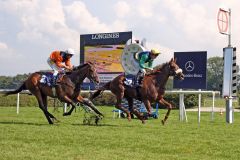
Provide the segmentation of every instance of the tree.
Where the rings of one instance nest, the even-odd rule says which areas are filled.
[[[207,89],[210,90],[215,90],[220,91],[222,90],[221,86],[223,82],[223,58],[221,57],[212,57],[207,60]]]
[[[19,74],[13,77],[7,76],[0,76],[0,89],[15,89],[19,87],[24,80],[26,80],[29,75],[30,74],[25,74],[21,75]]]

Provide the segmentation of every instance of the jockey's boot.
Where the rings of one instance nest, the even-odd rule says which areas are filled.
[[[135,87],[137,88],[138,87],[143,87],[143,86],[142,82],[143,78],[142,76],[138,76],[136,80],[136,81]]]
[[[143,81],[141,80],[137,80],[135,84],[136,89],[138,87],[142,87],[143,86],[141,82]]]
[[[145,72],[139,71],[136,76],[136,82],[135,87],[142,87],[143,84],[142,83],[144,75],[146,75],[143,73]]]
[[[57,75],[53,77],[53,85],[55,88],[58,84],[59,85],[58,75]]]

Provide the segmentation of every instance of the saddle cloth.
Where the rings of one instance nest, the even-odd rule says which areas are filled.
[[[134,87],[137,82],[136,75],[128,74],[129,75],[125,75],[124,85],[125,83],[125,85],[130,87]]]
[[[45,72],[44,74],[43,72],[40,80],[40,83],[45,84],[51,87],[53,86],[54,78],[53,73],[51,72]]]
[[[52,72],[45,72],[44,74],[43,72],[40,80],[40,83],[45,84],[51,87],[55,86],[54,85],[54,77]],[[56,80],[57,84],[59,81],[60,83],[62,79],[65,74],[61,73],[58,73],[57,78],[56,76]]]

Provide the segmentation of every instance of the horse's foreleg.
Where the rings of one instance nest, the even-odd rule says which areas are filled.
[[[76,101],[88,106],[90,108],[96,113],[99,115],[104,117],[104,116],[94,105],[88,98],[83,98],[83,97],[79,95],[76,100]]]
[[[165,106],[167,106],[168,110],[163,120],[162,121],[163,126],[164,125],[166,121],[167,120],[170,113],[172,109],[172,105],[168,102],[162,98],[159,100],[159,104],[160,103]]]

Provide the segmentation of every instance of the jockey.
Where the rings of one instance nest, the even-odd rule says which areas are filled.
[[[160,53],[161,52],[157,49],[151,49],[151,51],[144,51],[137,54],[137,57],[136,57],[139,62],[140,69],[138,73],[137,72],[137,76],[136,80],[137,80],[136,86],[141,86],[141,82],[146,73],[146,69],[153,70],[152,64],[153,66],[153,61]]]
[[[47,62],[49,65],[54,71],[53,76],[54,76],[54,80],[53,81],[54,85],[56,85],[57,77],[58,73],[64,71],[66,69],[71,70],[73,69],[73,65],[71,63],[70,59],[75,53],[73,49],[70,48],[65,51],[53,51],[50,55],[50,56],[47,61]]]

